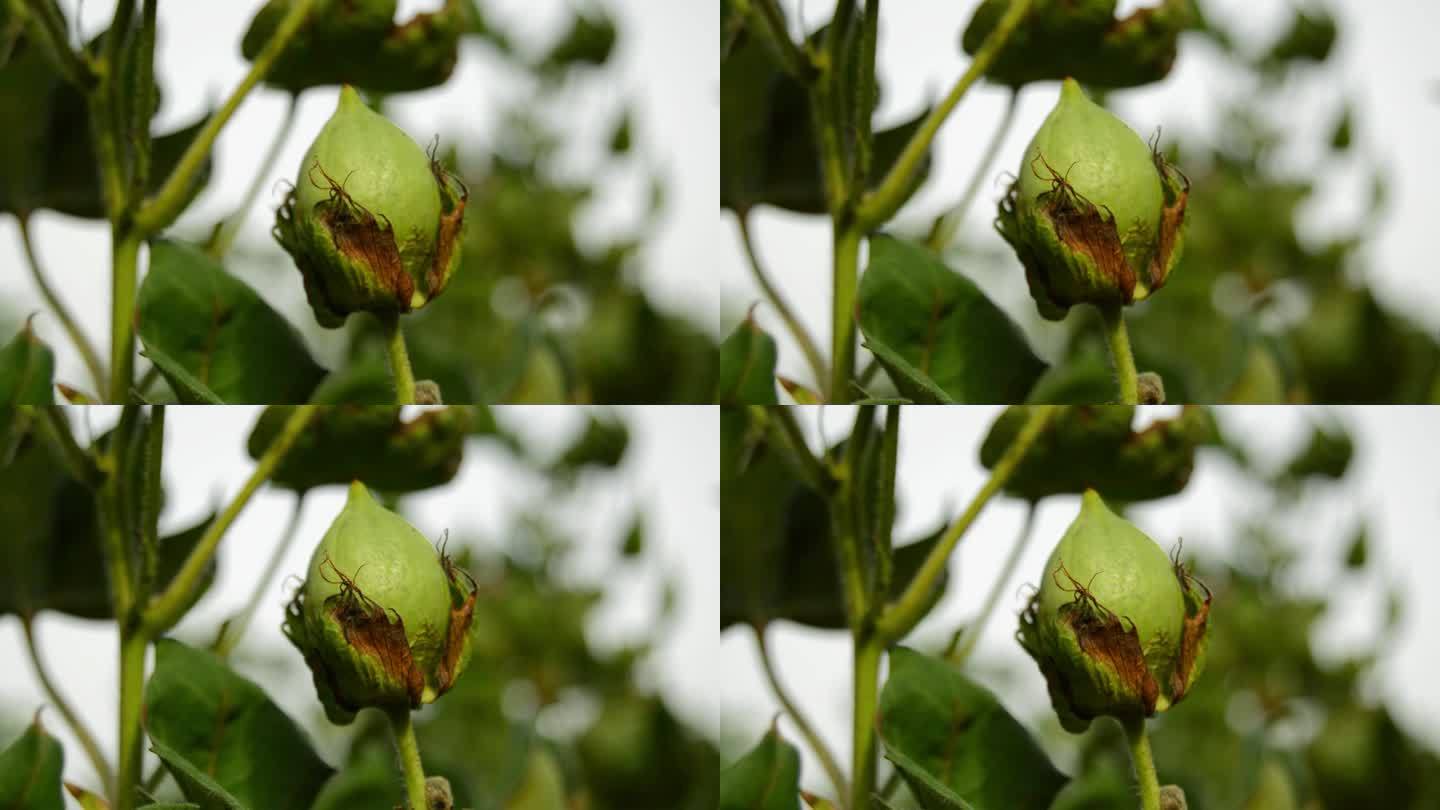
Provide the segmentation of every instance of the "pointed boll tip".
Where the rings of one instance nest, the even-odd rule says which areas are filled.
[[[349,487],[347,499],[347,506],[351,504],[373,502],[373,499],[367,487],[360,480],[353,480]]]
[[[1085,490],[1082,496],[1082,511],[1100,509],[1109,512],[1109,510],[1103,499],[1095,489],[1091,488]]]
[[[363,100],[351,84],[342,85],[337,106],[337,110],[343,110],[359,108],[367,108]]]
[[[1062,82],[1061,94],[1060,98],[1062,102],[1068,100],[1082,100],[1089,101],[1088,97],[1077,81],[1073,78],[1067,77]]]

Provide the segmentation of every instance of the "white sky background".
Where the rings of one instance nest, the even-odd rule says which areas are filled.
[[[1265,111],[1270,119],[1314,130],[1310,148],[1282,155],[1282,171],[1308,170],[1338,117],[1342,99],[1354,100],[1356,129],[1352,154],[1319,183],[1319,202],[1302,209],[1302,237],[1320,242],[1349,233],[1368,203],[1367,167],[1377,162],[1388,169],[1392,202],[1364,259],[1381,299],[1435,332],[1440,326],[1440,275],[1436,275],[1432,241],[1440,163],[1429,159],[1440,124],[1440,66],[1434,58],[1434,35],[1440,31],[1440,4],[1429,0],[1325,0],[1340,19],[1340,38],[1321,79],[1306,81],[1314,69],[1297,73],[1281,109]],[[904,121],[945,94],[970,62],[957,43],[978,2],[893,2],[883,5],[877,59],[882,88],[877,130]],[[1217,133],[1222,103],[1248,97],[1254,83],[1226,64],[1211,43],[1187,34],[1173,73],[1163,82],[1112,94],[1118,113],[1140,133]],[[828,219],[763,207],[752,213],[752,232],[766,268],[828,357],[830,341],[830,232]],[[921,228],[958,201],[1001,117],[1009,90],[982,82],[973,87],[938,134],[930,180],[900,213],[898,222]],[[1056,102],[1058,82],[1030,85],[1022,94],[1016,121],[966,219],[962,234],[992,250],[1007,250],[991,226],[1003,172],[1015,173],[1026,143]],[[1293,7],[1314,7],[1319,0],[1202,0],[1208,15],[1235,33],[1243,49],[1264,48],[1287,27]],[[726,332],[762,295],[751,278],[731,213],[721,212],[721,284]],[[998,275],[961,267],[1030,332],[1043,354],[1053,348],[1060,325],[1038,324],[1018,263],[1011,272]],[[779,373],[804,382],[812,378],[802,354],[770,306],[761,302],[755,317],[780,344]],[[824,0],[782,0],[798,37],[797,6],[805,10],[806,30],[814,30],[835,7]],[[1121,15],[1154,2],[1119,0]]]
[[[1359,515],[1370,519],[1370,561],[1365,576],[1343,580],[1313,642],[1325,660],[1336,660],[1349,650],[1364,649],[1377,637],[1385,612],[1385,583],[1400,582],[1406,599],[1397,641],[1366,688],[1389,702],[1402,726],[1440,748],[1440,696],[1431,686],[1440,657],[1433,640],[1440,621],[1440,592],[1433,585],[1433,572],[1440,563],[1440,486],[1430,472],[1440,444],[1440,411],[1424,408],[1239,408],[1221,408],[1222,427],[1249,449],[1264,470],[1283,464],[1308,438],[1311,424],[1338,421],[1352,429],[1357,452],[1346,480],[1312,485],[1321,496],[1308,500],[1314,510],[1295,519],[1295,536],[1306,538],[1292,587],[1299,593],[1314,593],[1318,583],[1332,583]],[[921,537],[958,513],[987,478],[977,459],[979,444],[1000,408],[976,407],[906,407],[901,430],[897,540]],[[1029,548],[979,643],[975,676],[997,691],[1005,705],[1027,724],[1049,710],[1043,676],[1012,638],[1021,603],[1020,585],[1035,581],[1053,546],[1078,512],[1078,497],[1053,497],[1042,502]],[[1204,451],[1189,486],[1180,495],[1136,507],[1130,517],[1162,545],[1183,536],[1187,553],[1219,555],[1238,542],[1233,529],[1269,504],[1260,491],[1215,451]],[[851,666],[849,637],[781,621],[770,629],[771,650],[786,686],[844,764],[849,762]],[[1002,496],[987,506],[951,559],[948,595],[906,642],[934,650],[962,623],[975,616],[1021,525],[1025,506]],[[724,736],[753,742],[781,710],[764,679],[751,631],[737,626],[721,635]],[[830,443],[849,433],[853,408],[805,408],[800,421],[817,449],[820,422]],[[831,790],[816,759],[805,753],[803,784],[827,796]],[[1140,423],[1179,410],[1170,406],[1146,409]],[[782,733],[805,749],[789,719],[780,719]]]
[[[714,408],[674,406],[618,409],[631,431],[631,445],[620,472],[583,475],[574,496],[548,505],[554,522],[578,541],[573,564],[561,574],[575,582],[601,586],[607,594],[589,625],[590,638],[603,649],[615,649],[652,632],[666,579],[677,585],[677,612],[639,672],[642,687],[659,689],[691,725],[714,734],[718,724],[714,696],[718,691],[718,419]],[[175,407],[167,413],[166,476],[168,507],[162,521],[162,533],[189,526],[234,495],[254,467],[243,446],[259,408]],[[307,497],[299,533],[231,664],[257,681],[287,713],[332,742],[334,730],[324,724],[308,671],[280,630],[282,608],[289,594],[283,577],[303,573],[313,548],[344,504],[344,486],[317,489]],[[451,484],[406,498],[406,514],[425,536],[484,537],[493,545],[510,518],[550,494],[546,481],[490,442],[470,442],[459,474]],[[37,626],[47,666],[114,761],[118,644],[113,624],[42,613]],[[218,624],[244,605],[291,513],[292,493],[265,488],[256,495],[220,545],[220,575],[213,588],[173,633],[191,643],[209,643]],[[526,438],[543,460],[554,457],[583,428],[587,409],[578,407],[497,407],[501,424]],[[19,621],[0,618],[0,705],[21,720],[46,700],[26,660]],[[93,771],[54,709],[45,712],[46,727],[66,744],[66,778],[93,787]],[[613,562],[637,506],[644,506],[648,551],[640,564],[616,568]],[[87,417],[97,434],[116,422],[119,408],[95,407]],[[573,713],[546,729],[575,727]]]
[[[708,0],[486,0],[482,4],[497,26],[510,33],[523,53],[542,53],[562,34],[572,8],[603,7],[615,16],[620,35],[611,69],[571,82],[559,108],[546,113],[585,147],[568,150],[562,167],[568,177],[589,178],[601,162],[620,109],[632,103],[633,165],[602,174],[596,201],[581,217],[582,242],[599,246],[633,231],[648,206],[647,172],[657,168],[664,177],[667,204],[655,238],[647,242],[636,267],[641,282],[664,310],[685,314],[703,328],[718,333],[718,297],[712,292],[725,258],[711,248],[717,232],[714,210],[718,192],[718,17]],[[162,132],[188,124],[222,101],[250,68],[240,53],[240,39],[261,2],[168,0],[159,4],[156,74],[164,97],[155,125]],[[492,142],[498,112],[509,103],[530,97],[534,86],[478,42],[465,41],[455,75],[443,86],[392,98],[390,113],[422,145],[439,131],[445,144],[458,137],[483,148]],[[47,212],[36,214],[31,227],[43,263],[56,287],[108,359],[110,283],[108,225]],[[334,110],[336,89],[319,87],[303,94],[295,127],[226,265],[295,323],[312,324],[298,274],[247,276],[246,247],[286,259],[269,234],[283,179],[292,181],[306,148]],[[256,172],[285,110],[285,93],[260,87],[253,91],[220,136],[215,149],[217,163],[209,185],[172,230],[193,234],[233,211]],[[36,330],[57,351],[57,379],[89,388],[88,376],[56,320],[47,311],[26,270],[14,217],[0,217],[0,295],[15,314],[47,312],[35,320]],[[104,0],[85,0],[81,22],[87,38],[108,25],[115,3]],[[442,6],[442,0],[400,0],[398,19]],[[311,346],[324,361],[339,348],[337,332],[323,345]],[[58,0],[70,19],[75,20],[76,0]]]

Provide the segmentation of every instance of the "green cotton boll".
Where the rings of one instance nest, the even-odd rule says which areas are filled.
[[[446,691],[463,670],[469,655],[468,633],[474,602],[474,585],[407,522],[375,501],[363,484],[352,482],[346,504],[313,552],[305,582],[287,612],[285,632],[304,655],[329,718],[336,723],[348,723],[362,707],[413,708],[433,701]]]
[[[1025,268],[1030,290],[1043,316],[1053,319],[1062,318],[1070,306],[1083,302],[1101,306],[1126,305],[1145,298],[1163,285],[1179,254],[1189,183],[1120,119],[1090,100],[1073,79],[1064,81],[1058,102],[1028,145],[1014,183],[1000,205],[997,228],[1016,251]]]
[[[1133,717],[1153,715],[1183,698],[1201,670],[1210,594],[1149,537],[1112,511],[1092,489],[1083,495],[1081,511],[1048,558],[1040,587],[1022,618],[1020,641],[1044,672],[1055,709],[1066,729],[1079,733],[1097,716]]]
[[[322,326],[337,328],[351,312],[402,313],[421,308],[441,292],[459,263],[466,192],[403,131],[366,106],[352,87],[342,88],[337,108],[302,159],[293,191],[278,210],[274,235],[295,261],[303,277],[308,300]]]

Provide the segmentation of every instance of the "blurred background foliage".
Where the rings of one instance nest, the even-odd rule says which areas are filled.
[[[458,807],[484,810],[711,810],[718,800],[718,755],[714,740],[653,688],[652,649],[670,632],[681,595],[678,574],[662,573],[645,624],[622,645],[595,642],[594,624],[608,596],[602,584],[636,571],[665,568],[646,532],[644,503],[602,556],[605,568],[597,577],[575,577],[576,558],[597,559],[593,539],[584,541],[554,519],[554,507],[585,488],[623,479],[631,437],[626,412],[593,413],[560,451],[539,451],[480,406],[430,410],[403,420],[396,408],[326,408],[272,486],[300,491],[350,480],[380,460],[415,474],[392,474],[377,486],[387,505],[405,514],[411,494],[449,485],[466,453],[499,453],[543,483],[494,537],[447,535],[439,540],[476,579],[478,596],[471,630],[473,657],[457,684],[440,700],[415,715],[426,771],[450,779]],[[353,726],[329,724],[310,686],[310,675],[294,650],[253,644],[236,647],[229,661],[267,690],[289,682],[303,683],[309,710],[296,717],[337,772],[313,804],[314,810],[393,810],[401,787],[387,722],[364,712]],[[59,453],[55,432],[21,408],[12,462],[0,465],[0,489],[29,496],[23,482],[45,458]],[[54,526],[38,525],[40,548],[60,549],[64,509],[78,504],[75,488],[51,488],[44,508],[30,507],[30,515],[56,515]],[[263,412],[250,436],[250,453],[262,454],[289,409],[278,406]],[[0,749],[19,735],[35,706],[0,705]],[[219,627],[201,627],[180,634],[183,641],[201,649],[218,642]],[[42,591],[30,608],[79,615]],[[365,458],[331,453],[336,442],[366,446]],[[155,793],[158,799],[179,798],[176,786],[166,778]],[[0,512],[13,515],[14,494],[0,498]],[[85,587],[104,591],[104,580],[90,579]],[[11,560],[17,568],[45,561]]]
[[[1191,810],[1418,810],[1440,806],[1440,754],[1407,726],[1403,695],[1379,696],[1374,671],[1393,646],[1406,609],[1396,576],[1373,563],[1367,525],[1334,525],[1332,537],[1297,536],[1295,519],[1347,489],[1357,442],[1339,419],[1317,420],[1305,445],[1280,462],[1256,462],[1252,449],[1226,433],[1223,409],[1216,409],[1212,431],[1191,434],[1199,443],[1197,467],[1227,466],[1261,496],[1261,503],[1225,530],[1235,541],[1187,543],[1183,548],[1198,577],[1214,592],[1206,671],[1183,703],[1152,719],[1151,738],[1162,781],[1183,787]],[[1110,810],[1135,806],[1133,780],[1126,741],[1117,723],[1097,721],[1084,735],[1067,734],[1048,706],[1022,719],[1074,780],[1056,799],[1052,810]],[[1357,589],[1380,595],[1380,607],[1357,643],[1340,656],[1321,635],[1339,607],[1339,594]],[[1008,683],[1018,667],[1031,665],[1020,657],[993,658],[981,652],[960,665],[967,674],[991,685]],[[740,731],[758,727],[767,718],[749,717],[748,722],[725,725],[721,760],[731,763],[756,743]],[[927,654],[945,659],[947,644],[932,637],[911,642]],[[916,810],[919,806],[902,784],[889,805],[897,810]],[[1014,626],[1015,615],[1000,611],[992,628],[998,637]],[[1069,429],[1080,439],[1095,432],[1094,420],[1083,418]],[[1010,411],[991,430],[990,440],[1002,441]],[[1335,564],[1317,563],[1318,549],[1335,548]],[[1199,419],[1199,409],[1187,409],[1174,425]],[[1183,483],[1159,496],[1173,495],[1185,487]]]

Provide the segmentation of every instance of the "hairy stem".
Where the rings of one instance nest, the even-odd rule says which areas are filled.
[[[27,650],[32,666],[44,692],[78,740],[101,781],[105,793],[114,799],[115,775],[111,766],[104,756],[94,736],[63,695],[45,667],[35,638],[34,617],[22,614],[21,621]]]
[[[1108,346],[1118,385],[1120,402],[1124,404],[1139,404],[1138,376],[1125,321],[1123,307],[1117,304],[1098,307],[1104,326]]]
[[[759,654],[767,679],[777,699],[821,762],[838,796],[846,796],[849,789],[843,774],[834,755],[796,704],[781,682],[770,653],[766,635],[766,628],[757,625],[753,627]]]
[[[138,277],[138,255],[141,239],[132,229],[117,227],[112,228],[112,287],[111,374],[108,400],[112,404],[123,404],[128,401],[133,380],[135,350],[134,315]]]
[[[154,598],[144,613],[144,626],[150,635],[157,636],[178,621],[225,534],[259,488],[268,479],[314,416],[317,405],[298,406],[284,424],[280,434],[264,452],[251,475],[233,499],[208,527],[164,592]]]
[[[98,392],[104,392],[106,388],[105,376],[96,348],[62,300],[48,282],[33,242],[29,224],[29,214],[22,212],[17,217],[23,250],[33,279],[42,296],[80,355]]]
[[[294,0],[271,38],[253,61],[250,70],[218,110],[207,122],[188,147],[165,182],[152,198],[144,204],[136,214],[137,225],[144,233],[156,233],[172,223],[186,204],[193,182],[202,169],[217,137],[249,93],[267,74],[303,23],[315,0]]]
[[[1154,762],[1144,717],[1135,717],[1122,722],[1126,735],[1137,780],[1141,803],[1141,810],[1161,810],[1159,782]]]
[[[854,642],[853,718],[853,756],[852,761],[853,777],[849,807],[853,810],[867,810],[871,805],[871,796],[876,786],[878,759],[874,719],[877,708],[879,670],[883,647],[879,640],[873,637],[865,638],[857,636]]]
[[[828,403],[845,404],[851,401],[851,382],[855,372],[856,346],[856,333],[854,310],[858,281],[858,267],[861,232],[853,228],[845,228],[835,232],[833,257],[832,354],[831,377],[826,399]]]
[[[973,203],[985,181],[990,168],[998,154],[1015,119],[1018,108],[1019,88],[1012,88],[1002,118],[982,154],[971,178],[957,204],[940,219],[928,241],[930,248],[936,252],[944,251],[957,235],[968,209]]]
[[[223,659],[228,657],[245,633],[269,585],[275,576],[298,532],[305,494],[302,490],[296,494],[290,517],[280,540],[275,547],[243,610],[227,622],[213,647],[214,651]]]
[[[889,220],[900,207],[934,139],[942,126],[969,89],[988,69],[1030,9],[1031,0],[1013,0],[1009,8],[977,52],[973,60],[946,97],[931,112],[912,137],[877,188],[863,199],[856,213],[863,229],[867,231]]]
[[[240,231],[255,201],[263,190],[265,181],[280,155],[296,120],[298,94],[292,93],[288,98],[286,110],[280,125],[266,151],[249,186],[235,210],[219,227],[207,246],[207,251],[216,259],[222,258],[228,253]]]
[[[141,496],[140,535],[143,564],[138,598],[143,601],[151,591],[157,579],[159,549],[158,526],[162,495],[162,470],[166,407],[162,405],[152,406],[150,420],[146,428],[147,432],[144,456],[144,478]]]
[[[956,669],[960,668],[973,652],[986,624],[996,608],[1004,592],[1005,586],[1014,574],[1033,534],[1034,521],[1037,511],[1037,503],[1033,500],[1027,504],[1027,510],[1019,533],[1015,540],[998,576],[994,580],[978,614],[962,632],[953,637],[945,655]]]
[[[737,212],[737,220],[742,244],[755,279],[768,300],[778,313],[805,356],[813,374],[817,386],[824,386],[827,376],[824,361],[814,340],[787,301],[769,277],[760,260],[754,244],[749,224],[749,211]]]
[[[945,571],[949,558],[960,540],[992,497],[1000,491],[1054,416],[1054,406],[1028,406],[1027,418],[1016,438],[993,468],[989,478],[962,513],[930,551],[920,569],[894,604],[881,615],[877,625],[880,636],[887,643],[901,640],[923,617],[932,591]]]
[[[138,790],[143,753],[143,731],[141,726],[143,691],[145,679],[145,660],[148,644],[147,636],[136,628],[127,629],[122,626],[120,644],[120,665],[119,762],[115,801],[115,810],[134,810],[138,802]]]
[[[376,314],[381,323],[385,339],[387,353],[395,384],[397,404],[413,404],[415,400],[415,381],[398,313]]]
[[[410,713],[407,709],[403,708],[388,713],[405,782],[407,798],[410,810],[425,810],[425,775]]]

